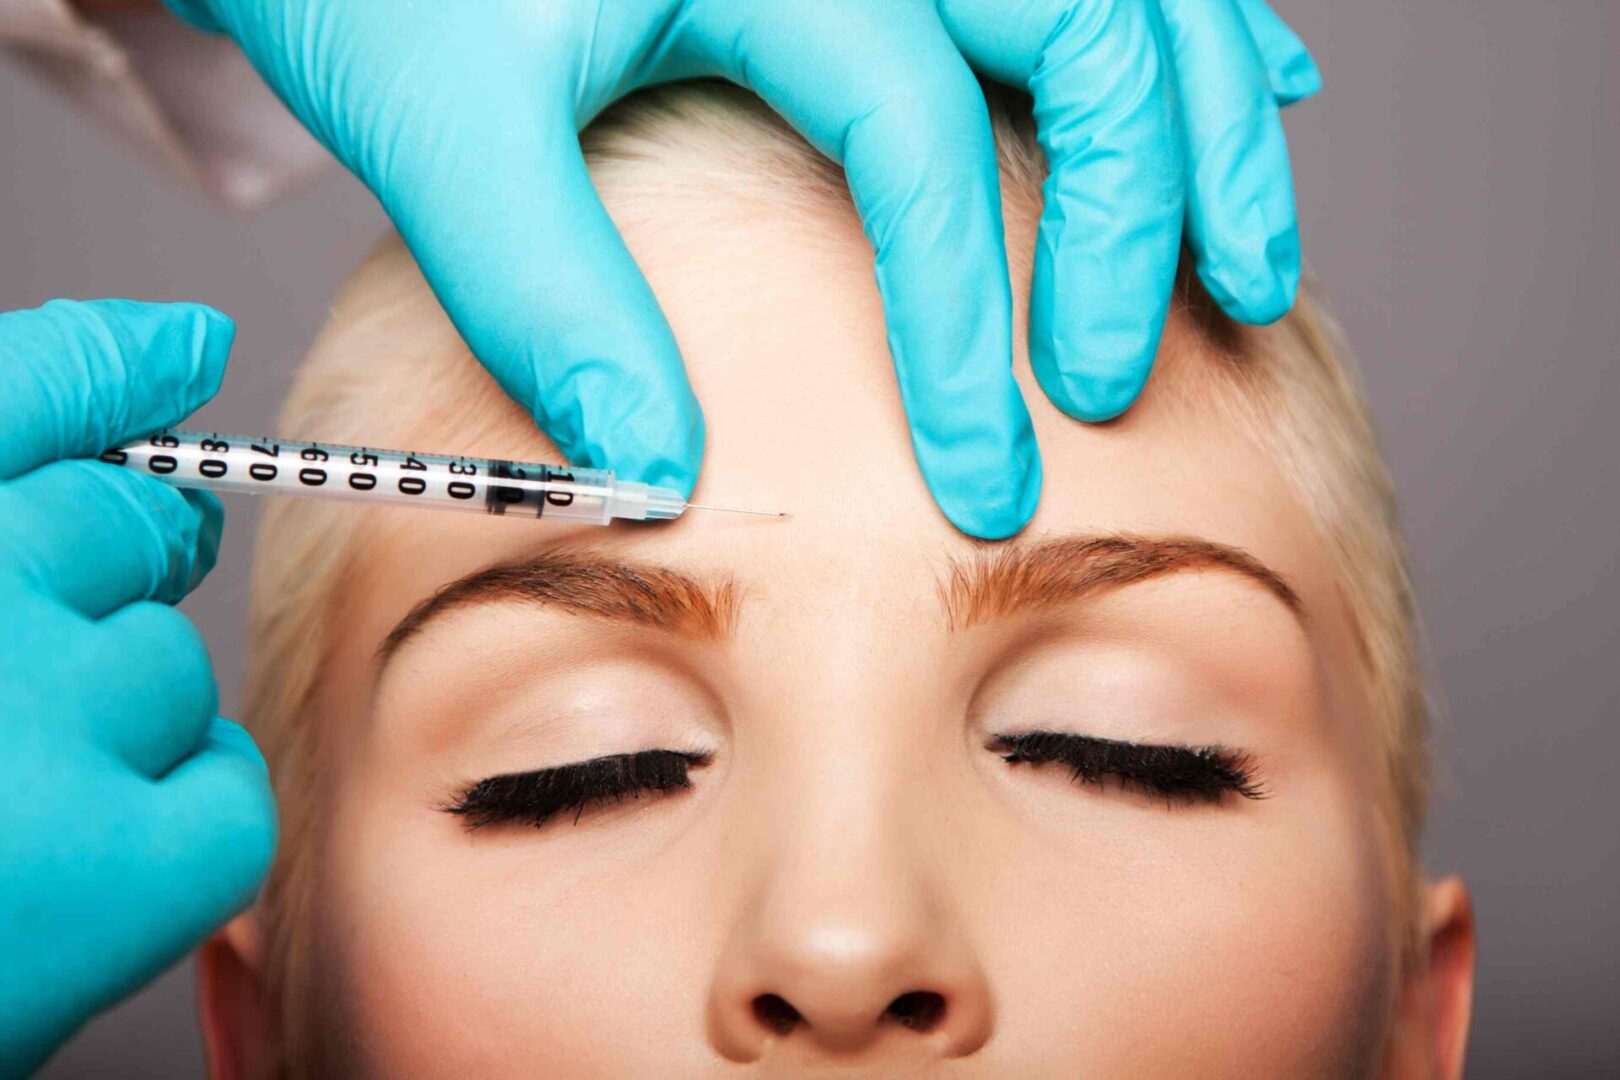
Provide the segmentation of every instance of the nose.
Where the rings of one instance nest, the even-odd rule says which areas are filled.
[[[923,858],[908,855],[901,838],[875,831],[869,820],[864,829],[823,829],[821,842],[802,834],[778,846],[749,891],[747,908],[733,924],[708,997],[710,1038],[717,1051],[729,1060],[747,1063],[778,1052],[802,1064],[876,1055],[885,1061],[947,1059],[971,1054],[989,1039],[992,1023],[991,994],[984,974],[942,891],[926,880]]]

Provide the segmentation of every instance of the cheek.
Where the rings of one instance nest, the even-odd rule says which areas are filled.
[[[333,816],[316,908],[320,913],[321,968],[332,985],[343,987],[342,1015],[324,1018],[353,1057],[355,1074],[392,1077],[563,1075],[582,1078],[636,1075],[649,1064],[639,1056],[650,1048],[687,1046],[702,1005],[689,994],[702,984],[695,957],[678,955],[690,937],[669,934],[669,907],[684,882],[665,867],[635,860],[635,881],[599,861],[550,855],[546,844],[523,834],[470,842],[457,825],[422,814],[405,818],[384,792],[369,800],[358,785]],[[636,1017],[625,1017],[625,986],[635,986]]]
[[[1327,792],[1319,792],[1283,821],[1173,825],[1163,820],[1149,827],[1115,828],[1108,821],[1118,813],[1161,815],[1175,811],[1104,808],[1091,835],[1058,857],[1049,845],[1009,838],[995,892],[986,897],[985,924],[1007,926],[1006,912],[1018,911],[1019,934],[998,946],[999,988],[1018,1006],[1008,1011],[1005,1035],[1015,1045],[1051,1047],[1053,1057],[1042,1066],[1085,1060],[1097,1075],[1184,1076],[1195,1062],[1197,1075],[1297,1077],[1363,1076],[1369,1070],[1387,1000],[1387,916],[1379,887],[1377,852],[1365,844],[1366,829]]]

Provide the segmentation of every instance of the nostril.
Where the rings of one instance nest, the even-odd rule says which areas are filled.
[[[887,1008],[886,1013],[904,1026],[919,1031],[928,1031],[938,1024],[945,1011],[946,1006],[944,997],[936,992],[916,991],[899,995]]]
[[[752,1005],[755,1016],[766,1026],[778,1035],[787,1035],[802,1019],[798,1011],[786,1000],[776,994],[768,993],[754,997]]]

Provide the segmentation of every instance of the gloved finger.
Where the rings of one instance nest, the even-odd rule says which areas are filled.
[[[250,902],[270,865],[276,838],[275,806],[264,763],[244,730],[217,717],[208,724],[200,748],[157,783],[148,783],[125,803],[116,828],[98,831],[104,846],[76,854],[95,865],[102,879],[123,882],[119,919],[92,920],[85,936],[96,948],[98,962],[95,982],[109,1004],[153,978]],[[75,982],[83,981],[76,971],[67,974]]]
[[[224,530],[225,512],[223,504],[213,492],[199,489],[179,489],[182,496],[197,512],[200,518],[197,542],[185,591],[188,594],[195,589],[216,565]]]
[[[622,478],[669,486],[688,496],[695,481],[704,443],[703,420],[671,329],[594,188],[577,142],[575,117],[561,105],[566,93],[541,94],[525,81],[468,97],[507,102],[503,111],[462,116],[460,126],[401,131],[390,148],[394,158],[431,162],[431,183],[374,186],[442,304],[469,346],[505,390],[528,410],[573,465],[615,470]],[[510,73],[471,66],[464,77],[516,82]]]
[[[1300,249],[1291,170],[1284,130],[1264,64],[1234,0],[1160,0],[1170,37],[1182,93],[1191,168],[1187,231],[1202,282],[1227,314],[1243,322],[1261,324],[1276,321],[1292,307],[1300,278]]]
[[[0,557],[10,572],[20,575],[35,588],[91,618],[100,618],[131,602],[147,599],[174,604],[215,564],[224,512],[216,499],[181,492],[157,480],[102,462],[56,461],[0,486]]]
[[[1042,475],[1032,422],[1012,374],[1010,289],[1002,224],[997,159],[981,88],[926,0],[879,4],[841,0],[794,11],[793,19],[762,17],[751,7],[723,2],[693,6],[693,23],[709,44],[707,56],[719,73],[754,90],[825,153],[843,164],[867,236],[875,249],[876,280],[884,302],[890,348],[919,466],[938,504],[956,527],[976,537],[1002,538],[1020,530],[1034,513]]]
[[[187,863],[187,894],[171,914],[185,937],[195,941],[247,906],[267,873],[273,857],[277,832],[276,806],[265,762],[248,731],[231,721],[215,717],[208,726],[199,749],[177,765],[158,783],[156,805],[150,824],[152,843],[163,843],[177,861]]]
[[[1030,318],[1031,364],[1049,398],[1069,415],[1094,422],[1112,418],[1130,406],[1148,379],[1168,312],[1185,218],[1185,139],[1166,31],[1157,5],[1143,0],[1034,0],[1009,7],[998,0],[939,0],[947,30],[976,69],[1000,81],[1027,88],[1034,97],[1037,128],[1050,168],[1035,255]]]
[[[93,629],[87,663],[94,668],[93,683],[63,689],[65,695],[85,698],[73,712],[85,718],[87,738],[143,776],[158,780],[199,749],[218,707],[217,685],[205,643],[191,620],[175,608],[153,601],[130,604],[106,617]]]
[[[211,398],[220,385],[235,326],[224,314],[200,304],[56,300],[35,309],[0,314],[0,414],[6,418],[5,437],[0,440],[0,481],[58,459],[96,456],[106,449],[177,422]]]
[[[1270,7],[1264,0],[1238,0],[1238,5],[1266,65],[1270,85],[1279,105],[1284,107],[1316,95],[1322,89],[1322,77],[1316,63],[1300,38]]]

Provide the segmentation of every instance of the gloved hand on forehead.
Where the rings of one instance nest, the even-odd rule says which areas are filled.
[[[167,0],[196,25],[229,33],[300,119],[379,196],[469,347],[573,462],[690,492],[700,465],[705,428],[669,326],[592,187],[577,142],[577,131],[612,101],[645,84],[699,76],[722,76],[754,90],[821,150],[842,163],[874,251],[889,340],[918,462],[932,493],[955,526],[980,538],[1006,537],[1026,524],[1038,501],[1042,471],[1029,416],[1012,375],[1011,304],[993,139],[975,72],[1029,89],[1052,169],[1037,254],[1029,337],[1035,370],[1046,393],[1070,416],[1101,421],[1126,409],[1145,384],[1168,308],[1184,223],[1203,279],[1228,313],[1250,322],[1275,320],[1291,306],[1299,273],[1292,185],[1277,105],[1315,92],[1318,79],[1309,55],[1261,0],[486,0],[473,4],[442,0]]]
[[[209,398],[218,385],[234,331],[228,318],[198,305],[57,301],[36,310],[0,314],[0,820],[0,1080],[26,1075],[83,1021],[156,975],[249,901],[271,858],[276,818],[264,762],[246,731],[216,715],[216,688],[207,652],[194,626],[173,607],[213,565],[222,527],[222,507],[209,493],[176,490],[150,477],[92,459],[104,450],[178,421]]]

